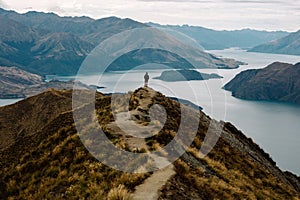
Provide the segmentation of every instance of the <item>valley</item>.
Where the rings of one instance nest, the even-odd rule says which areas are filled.
[[[229,2],[221,1],[217,4],[207,1],[144,1],[128,2],[117,5],[113,2],[65,2],[56,8],[57,2],[52,2],[46,10],[55,9],[55,12],[41,12],[33,7],[20,8],[26,4],[19,1],[20,9],[9,9],[13,3],[6,0],[0,1],[0,199],[82,199],[93,200],[184,199],[300,199],[299,147],[300,113],[300,79],[299,32],[290,20],[283,24],[288,7],[297,3],[285,2],[280,17],[270,9],[284,2],[271,2],[243,1]],[[191,20],[196,23],[176,25],[167,23],[175,17],[178,21]],[[92,5],[93,9],[88,9],[89,15],[77,14]],[[221,5],[230,10],[230,14],[220,11]],[[262,10],[269,11],[265,22],[259,18],[266,17]],[[158,17],[165,6],[162,22]],[[172,9],[176,4],[180,9],[175,13]],[[275,22],[282,25],[274,30]],[[244,24],[249,15],[252,19]],[[195,9],[199,13],[192,16]],[[101,9],[95,10],[101,3]],[[242,5],[244,9],[235,9]],[[289,19],[298,17],[294,14]],[[72,6],[72,12],[67,12]]]

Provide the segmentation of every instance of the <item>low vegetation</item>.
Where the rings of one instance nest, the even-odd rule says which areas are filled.
[[[82,143],[75,127],[70,105],[71,101],[71,91],[57,91],[53,90],[11,106],[0,108],[1,115],[7,114],[5,118],[0,116],[1,122],[7,125],[0,128],[0,135],[6,135],[7,139],[14,138],[14,134],[7,135],[7,130],[12,131],[9,127],[16,127],[14,131],[19,134],[16,139],[10,139],[11,143],[3,143],[0,152],[0,199],[89,199],[126,200],[131,198],[136,186],[141,184],[152,173],[138,173],[134,174],[121,172],[103,164],[93,157],[86,149]],[[250,139],[246,137],[229,123],[223,123],[223,132],[215,147],[206,157],[202,157],[199,150],[203,144],[211,119],[201,112],[198,132],[192,144],[187,150],[174,164],[176,174],[168,180],[166,184],[161,190],[159,199],[295,199],[299,198],[299,178],[291,174],[288,175],[293,178],[294,182],[278,169],[274,161]],[[161,93],[157,93],[150,101],[150,105],[159,104],[165,108],[168,115],[166,122],[162,130],[156,135],[145,140],[147,148],[135,149],[135,152],[143,152],[157,150],[169,143],[176,135],[180,121],[180,104],[165,97]],[[107,137],[118,147],[124,150],[130,151],[126,138],[111,132],[107,125],[114,122],[111,106],[111,97],[97,94],[95,107],[99,123]],[[139,109],[143,113],[149,112],[149,107],[145,108],[141,104],[141,98],[148,98],[148,89],[138,89],[126,97],[118,99],[118,105],[125,105],[129,101],[128,110]],[[38,108],[28,116],[24,113],[19,114],[19,122],[12,123],[16,116],[8,113],[17,112],[23,106],[27,106],[28,112]],[[93,140],[85,140],[87,146],[94,144]],[[47,118],[52,120],[45,121],[44,112],[46,113]],[[122,111],[127,109],[121,107],[115,108]],[[55,108],[57,112],[50,112],[51,108]],[[148,160],[144,160],[141,164],[146,165]],[[127,164],[131,165],[133,161],[127,160]],[[90,130],[92,126],[88,125],[85,129]],[[110,155],[116,159],[118,159],[117,155]],[[30,129],[29,122],[33,123]],[[190,120],[194,119],[192,114]],[[35,119],[34,123],[30,119]]]

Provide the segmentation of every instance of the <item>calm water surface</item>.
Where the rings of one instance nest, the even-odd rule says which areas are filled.
[[[0,107],[3,106],[13,104],[23,99],[0,99]]]
[[[236,49],[220,50],[210,52],[220,56],[233,58],[248,63],[248,65],[241,66],[239,69],[229,70],[204,69],[198,71],[209,73],[217,73],[223,76],[223,79],[214,79],[206,81],[175,82],[171,83],[153,79],[150,80],[150,87],[160,91],[166,95],[188,99],[202,106],[205,112],[212,117],[220,120],[229,121],[260,145],[263,149],[271,155],[281,169],[291,171],[300,175],[300,106],[291,104],[270,102],[245,101],[232,97],[230,92],[225,91],[221,88],[238,73],[247,69],[262,68],[276,61],[291,63],[295,63],[300,62],[300,56],[279,55],[269,54],[251,53]],[[124,92],[135,89],[142,86],[143,78],[145,70],[136,70],[125,74],[121,73],[110,73],[103,76],[100,85],[107,87],[100,92]],[[153,70],[148,73],[153,77],[159,76],[162,70]],[[88,79],[82,78],[88,82],[94,79],[97,80],[97,75]],[[192,88],[193,92],[192,94],[188,88]]]
[[[295,56],[255,53],[251,53],[236,49],[226,49],[228,50],[212,51],[209,52],[220,56],[227,57],[248,63],[248,65],[242,65],[239,69],[229,70],[203,69],[197,71],[208,73],[217,73],[223,76],[223,79],[214,79],[206,81],[175,82],[171,83],[153,79],[150,80],[150,87],[162,92],[166,95],[187,99],[202,106],[205,112],[212,117],[220,120],[229,121],[242,131],[246,135],[250,137],[271,155],[281,169],[288,170],[300,175],[300,105],[270,102],[261,102],[240,100],[232,97],[230,92],[225,91],[221,88],[239,72],[247,69],[262,68],[276,61],[291,63],[295,63],[300,62],[300,56]],[[104,74],[101,79],[99,85],[107,87],[99,91],[104,93],[133,91],[137,88],[142,86],[145,70],[139,69],[125,73],[117,72]],[[99,75],[87,76],[77,77],[81,81],[91,85],[99,82]],[[147,70],[152,78],[158,76],[164,70]],[[75,77],[56,77],[61,80],[68,80]],[[6,103],[0,100],[0,106]]]

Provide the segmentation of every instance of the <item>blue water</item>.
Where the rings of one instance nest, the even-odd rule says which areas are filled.
[[[23,99],[0,99],[0,106],[3,106],[13,104]]]
[[[246,69],[262,68],[276,61],[291,63],[295,64],[300,61],[300,57],[298,56],[252,53],[237,49],[228,49],[209,52],[220,56],[227,57],[248,63],[248,65],[241,66],[239,69],[230,70],[202,69],[197,71],[208,73],[217,73],[223,76],[223,79],[214,79],[206,81],[174,82],[165,82],[154,79],[150,79],[150,86],[166,95],[190,100],[204,108],[204,112],[216,119],[225,121],[229,121],[242,131],[246,135],[250,137],[268,153],[278,165],[281,169],[290,171],[300,175],[300,105],[271,102],[259,102],[242,100],[232,97],[230,92],[225,91],[221,88],[238,73]],[[140,69],[136,69],[125,73],[117,72],[104,74],[101,78],[100,82],[100,86],[104,86],[107,88],[99,90],[104,93],[133,91],[137,88],[143,86],[143,76],[146,70]],[[76,77],[81,81],[90,84],[98,83],[99,75]],[[148,70],[151,78],[159,76],[162,70]],[[74,79],[75,77],[56,77],[57,79],[64,80]]]

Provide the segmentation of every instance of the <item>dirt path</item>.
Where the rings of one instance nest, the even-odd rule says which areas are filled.
[[[148,147],[144,138],[148,137],[148,136],[154,132],[148,130],[147,128],[132,121],[131,121],[125,113],[120,113],[117,117],[117,122],[114,122],[108,126],[111,130],[114,130],[114,133],[122,135],[126,143],[131,150],[135,149],[140,149],[145,148],[148,152]],[[132,195],[133,200],[156,200],[159,196],[160,189],[164,186],[169,179],[175,174],[174,167],[172,164],[164,168],[154,172],[148,179],[146,179],[144,183],[136,187],[136,191]],[[170,163],[165,157],[156,155],[157,154],[152,154],[151,157],[154,161],[156,168],[162,168],[160,167],[165,166]],[[121,129],[117,126],[122,126],[122,129]]]
[[[152,98],[155,97],[156,93],[155,91],[149,88],[144,88],[148,91],[140,95],[139,101],[139,105],[136,109],[131,111],[123,112],[116,113],[115,117],[116,117],[115,121],[107,125],[107,126],[114,134],[122,136],[125,142],[131,150],[144,148],[148,152],[149,148],[146,143],[145,138],[151,137],[159,132],[164,125],[157,122],[158,123],[149,124],[145,126],[137,122],[137,121],[133,116],[140,115],[138,116],[142,116],[146,115],[138,110],[144,110],[149,109],[149,107],[152,102]],[[175,173],[173,164],[168,165],[169,161],[164,157],[156,154],[152,154],[151,157],[154,161],[155,165],[159,170],[155,171],[144,183],[136,187],[135,191],[132,195],[133,200],[156,200],[159,196],[160,190],[166,183]],[[164,166],[168,166],[166,168],[160,169]],[[160,110],[156,110],[157,112],[162,113]]]
[[[163,125],[158,120],[154,123],[150,123],[146,126],[138,122],[139,120],[132,116],[140,116],[140,118],[145,117],[145,113],[139,111],[139,109],[144,110],[149,109],[149,107],[152,102],[153,96],[154,98],[157,92],[149,88],[145,88],[144,93],[140,94],[138,99],[139,105],[135,110],[127,111],[124,112],[124,110],[115,114],[115,121],[105,126],[114,134],[122,136],[125,142],[131,150],[143,148],[147,150],[148,148],[146,144],[145,138],[148,138],[158,133],[162,129]]]
[[[154,174],[147,179],[146,179],[144,183],[136,187],[136,191],[132,194],[132,199],[135,200],[156,200],[158,199],[160,190],[173,175],[175,175],[174,167],[173,165],[169,165],[163,169],[157,171],[153,173]]]

